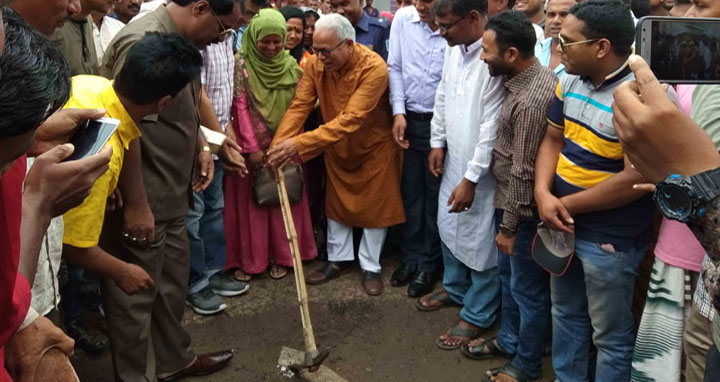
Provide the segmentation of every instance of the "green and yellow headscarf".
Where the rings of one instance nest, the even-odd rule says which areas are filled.
[[[268,129],[274,132],[295,95],[298,81],[302,74],[296,60],[283,48],[278,54],[271,58],[264,57],[257,48],[258,41],[269,35],[280,35],[284,47],[286,36],[286,22],[281,13],[273,9],[262,9],[251,21],[247,29],[242,36],[242,46],[238,54],[240,58],[244,59],[244,65],[247,72],[247,83],[257,111],[265,121]],[[239,75],[243,75],[242,71]]]

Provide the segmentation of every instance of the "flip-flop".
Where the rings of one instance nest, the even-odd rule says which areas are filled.
[[[473,346],[470,350],[469,342],[463,343],[460,347],[460,352],[468,358],[475,360],[481,360],[489,358],[510,358],[510,355],[504,352],[495,345],[494,341],[496,337],[491,339],[487,339],[477,346]],[[483,352],[487,348],[488,352]]]
[[[493,377],[499,374],[504,374],[514,379],[518,382],[531,382],[536,381],[541,377],[539,376],[535,378],[530,377],[521,370],[513,365],[513,364],[509,362],[501,367],[493,368],[489,370]],[[491,378],[485,373],[483,375],[482,382],[492,382]]]
[[[268,273],[271,278],[275,280],[278,280],[284,278],[288,273],[288,269],[284,267],[276,265],[272,265],[269,270]],[[279,269],[279,273],[274,274],[273,276],[273,268]]]
[[[459,324],[455,324],[450,331],[450,337],[465,337],[469,339],[465,342],[478,338],[483,331],[482,329],[464,329],[459,326]],[[439,338],[436,341],[436,346],[441,349],[446,350],[454,350],[459,348],[463,344],[453,345],[446,345],[444,341]]]
[[[233,270],[233,277],[236,281],[247,282],[251,281],[252,279],[252,275],[246,273],[238,269],[237,268],[234,272]],[[239,271],[241,273],[246,276],[244,277],[238,277],[237,275]]]
[[[422,297],[416,301],[415,306],[418,310],[428,312],[450,307],[461,306],[452,300],[450,296],[441,291],[433,294],[430,297],[430,299],[435,300],[441,303],[441,305],[428,307],[422,304]]]

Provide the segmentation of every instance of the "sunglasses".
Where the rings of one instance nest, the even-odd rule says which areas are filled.
[[[562,51],[565,52],[566,48],[570,46],[588,43],[599,41],[601,39],[595,38],[597,39],[590,39],[581,41],[573,42],[566,42],[566,40],[561,36],[563,35],[558,35],[559,43],[559,45]]]

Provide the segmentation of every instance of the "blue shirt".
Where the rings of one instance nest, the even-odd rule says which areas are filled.
[[[548,67],[550,66],[552,43],[552,38],[548,38],[538,43],[535,47],[535,54],[538,59],[543,66]],[[561,63],[553,70],[556,76],[560,79],[566,75],[565,66]]]
[[[425,22],[421,21],[415,7],[411,6],[402,8],[397,11],[390,33],[390,50],[388,59],[390,98],[393,114],[405,114],[407,110],[419,113],[428,113],[433,112],[436,90],[442,76],[445,51],[447,44],[445,40],[439,33],[439,29],[433,32]]]
[[[236,30],[233,34],[234,42],[234,51],[237,51],[236,52],[240,50],[242,45],[242,36],[246,30],[248,26],[249,25],[244,25]]]
[[[381,56],[386,62],[388,57],[388,46],[389,30],[390,24],[388,20],[384,19],[372,18],[363,12],[360,20],[355,27],[356,35],[356,42],[366,46]]]

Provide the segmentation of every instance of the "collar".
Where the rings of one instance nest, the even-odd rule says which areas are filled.
[[[505,86],[509,91],[514,93],[523,91],[527,89],[527,85],[531,82],[534,77],[536,77],[541,66],[539,60],[535,59],[533,64],[527,68],[522,72],[511,78],[505,82]]]
[[[113,87],[113,82],[110,82],[108,87],[100,91],[100,98],[108,116],[120,120],[120,125],[117,131],[118,137],[119,137],[124,148],[127,150],[131,141],[139,137],[140,133],[138,127],[129,115],[120,101]]]
[[[421,20],[419,14],[414,6],[412,6],[412,13],[413,13],[412,17],[410,21],[413,23],[421,23],[423,28],[433,35],[438,35],[440,34],[440,30],[439,28],[434,31],[424,22]]]
[[[596,87],[597,90],[603,87],[608,86],[623,79],[628,75],[632,73],[630,68],[627,59],[618,69],[606,76],[603,83]],[[592,85],[592,80],[587,76],[582,76],[583,81],[590,82]]]
[[[163,4],[151,13],[156,17],[167,33],[175,33],[180,34],[179,28],[177,26],[176,22],[167,10],[165,5]]]
[[[356,28],[358,28],[365,32],[369,32],[369,25],[370,17],[364,12],[362,12],[362,14],[361,18],[356,26]]]
[[[411,22],[416,23],[421,22],[421,20],[418,12],[414,6],[412,6],[412,10],[413,16],[412,14]]]
[[[550,51],[550,50],[552,46],[552,37],[549,37],[539,43],[543,51]]]
[[[71,17],[69,17],[69,20],[74,23],[79,25],[83,25],[88,23],[94,24],[94,23],[91,18],[89,15],[82,19],[78,19]]]
[[[463,54],[467,55],[475,53],[477,51],[482,48],[482,37],[475,42],[469,45],[463,45],[461,46]]]

